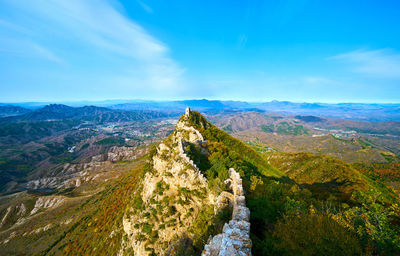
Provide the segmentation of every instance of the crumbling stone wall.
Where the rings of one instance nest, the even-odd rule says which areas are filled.
[[[250,211],[246,206],[244,192],[240,175],[232,167],[229,171],[230,178],[226,181],[230,183],[230,187],[233,193],[233,206],[232,219],[224,225],[222,233],[215,236],[206,244],[201,256],[235,256],[251,255],[251,249],[252,243],[250,237],[250,221],[249,223]]]

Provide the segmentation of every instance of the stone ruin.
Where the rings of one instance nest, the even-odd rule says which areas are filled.
[[[244,192],[240,175],[233,168],[229,168],[229,173],[230,179],[227,180],[230,184],[233,194],[233,200],[232,202],[233,206],[232,219],[224,225],[222,233],[215,236],[209,240],[202,253],[202,256],[246,256],[244,255],[250,256],[252,243],[250,237],[250,221],[249,223],[250,211],[246,206]]]
[[[186,118],[189,117],[191,111],[189,107],[186,107],[185,112],[185,116]]]

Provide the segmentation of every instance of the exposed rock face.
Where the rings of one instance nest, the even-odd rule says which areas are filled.
[[[1,222],[0,223],[0,228],[3,226],[8,216],[9,216],[12,209],[11,205],[10,207],[7,208],[6,212],[2,218]]]
[[[251,255],[251,249],[252,243],[250,239],[250,225],[249,221],[250,213],[249,209],[245,205],[245,199],[241,177],[232,167],[229,171],[230,173],[230,179],[228,181],[233,192],[233,207],[232,220],[225,224],[223,229],[223,233],[213,237],[205,247],[202,253],[202,256],[220,256]]]
[[[132,147],[124,147],[126,146],[120,147],[115,146],[111,148],[110,149],[107,154],[107,160],[110,161],[114,162],[119,161],[129,161],[134,160],[139,156],[143,155],[145,151],[145,149],[139,149]]]
[[[64,200],[64,198],[60,196],[56,197],[40,197],[36,200],[35,205],[31,212],[30,211],[30,215],[32,215],[36,213],[41,209],[44,208],[42,209],[52,208],[57,206],[61,204]]]
[[[152,159],[153,170],[146,173],[141,186],[140,199],[142,206],[138,208],[133,207],[127,211],[123,219],[123,227],[128,239],[122,243],[120,255],[128,255],[130,250],[135,255],[170,255],[173,247],[183,236],[190,239],[193,235],[191,228],[197,217],[206,207],[214,207],[216,195],[209,189],[207,181],[196,165],[188,156],[185,151],[185,144],[192,143],[203,146],[207,144],[199,131],[189,125],[188,119],[191,111],[187,109],[186,113],[179,121],[173,134],[163,143],[159,144],[157,152]]]
[[[102,172],[103,167],[117,161],[131,161],[143,155],[149,151],[145,148],[125,147],[120,147],[114,146],[109,149],[107,155],[99,155],[93,156],[90,162],[75,164],[67,163],[57,168],[47,177],[31,180],[26,183],[22,183],[20,186],[25,189],[35,190],[46,189],[52,190],[53,189],[65,189],[73,187],[79,187],[83,183],[90,182],[94,180],[97,174],[96,173]]]
[[[15,205],[11,205],[8,207],[7,208],[3,216],[0,217],[0,229],[4,227],[6,225],[7,227],[7,224],[10,225],[10,223],[13,224],[13,222],[17,222],[17,223],[21,221],[27,213],[30,214],[27,211],[27,209],[24,203],[22,203]]]

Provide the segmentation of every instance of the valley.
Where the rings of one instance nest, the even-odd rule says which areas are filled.
[[[246,205],[249,210],[250,229],[240,226],[243,232],[238,245],[250,248],[252,255],[291,255],[302,245],[312,253],[341,248],[343,255],[358,255],[362,253],[394,253],[399,247],[391,242],[398,235],[398,225],[391,226],[397,219],[400,180],[399,169],[397,122],[371,124],[365,121],[340,120],[313,116],[296,116],[248,111],[212,111],[201,114],[190,109],[180,118],[167,111],[137,120],[142,114],[123,113],[107,114],[106,121],[102,121],[104,110],[82,118],[82,114],[67,115],[57,106],[51,120],[32,112],[29,117],[14,116],[3,119],[1,142],[1,169],[2,181],[0,203],[0,248],[8,255],[23,254],[26,243],[31,249],[31,255],[188,255],[214,255],[222,243],[235,243],[226,232],[234,219],[236,199],[232,199],[231,188],[226,183],[233,168],[242,179]],[[359,217],[374,213],[385,219],[376,219],[372,214],[364,224],[356,224]],[[332,245],[320,244],[319,237],[332,240]],[[299,236],[303,232],[313,232],[306,238]],[[131,120],[119,120],[121,116],[131,116]],[[291,238],[285,234],[291,228]],[[373,206],[376,212],[368,212]],[[317,229],[322,224],[326,229]]]

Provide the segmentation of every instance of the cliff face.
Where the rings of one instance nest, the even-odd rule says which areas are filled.
[[[185,144],[190,143],[196,144],[206,150],[206,143],[199,131],[188,125],[187,119],[191,113],[187,111],[177,124],[176,129],[172,135],[157,147],[157,151],[152,158],[152,170],[146,173],[141,186],[140,193],[135,200],[135,204],[127,210],[123,220],[123,225],[126,236],[121,251],[121,255],[131,251],[136,255],[149,255],[153,253],[160,255],[165,255],[174,250],[174,245],[183,237],[191,238],[195,235],[192,227],[203,211],[214,208],[216,195],[208,187],[207,180],[185,152]]]
[[[242,180],[239,174],[232,167],[229,171],[230,177],[227,181],[230,185],[231,191],[232,189],[233,207],[232,220],[225,224],[222,233],[215,236],[211,239],[205,247],[202,253],[202,256],[234,256],[251,255],[251,247],[252,243],[250,239],[250,222],[249,224],[250,212],[245,203],[245,198],[242,184]]]

